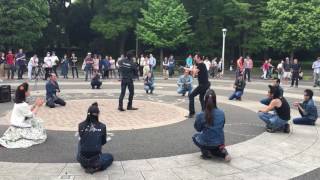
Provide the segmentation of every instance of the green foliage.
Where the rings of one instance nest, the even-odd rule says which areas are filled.
[[[157,48],[175,48],[178,44],[184,43],[188,41],[192,35],[191,29],[188,21],[190,18],[182,3],[177,0],[149,0],[148,5],[148,9],[143,9],[141,10],[143,17],[142,19],[139,19],[136,32],[139,39],[140,39],[147,44],[155,46]]]
[[[131,29],[134,29],[137,22],[138,15],[139,11],[142,6],[142,0],[105,0],[103,1],[97,1],[101,7],[97,6],[98,13],[94,17],[91,23],[91,28],[96,31],[100,33],[107,39],[112,39],[117,37],[123,33]]]
[[[48,22],[49,6],[47,0],[0,0],[0,25],[0,48],[23,48],[28,49],[32,48],[33,43],[42,37],[42,29],[46,27]]]
[[[267,7],[268,13],[268,17],[263,23],[262,29],[264,32],[269,46],[284,52],[290,52],[292,53],[300,49],[310,49],[318,45],[320,38],[320,10],[319,1],[284,0],[270,0]]]

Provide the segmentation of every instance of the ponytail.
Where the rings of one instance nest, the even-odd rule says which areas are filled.
[[[205,116],[206,124],[209,125],[213,125],[214,120],[214,116],[212,114],[212,110],[217,108],[216,99],[216,95],[214,91],[215,90],[210,89],[208,90],[207,91],[205,97]]]

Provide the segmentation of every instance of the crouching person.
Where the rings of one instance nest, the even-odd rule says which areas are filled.
[[[258,111],[258,117],[266,123],[267,132],[271,132],[282,131],[286,133],[290,133],[290,127],[288,123],[290,119],[290,107],[287,101],[284,97],[281,97],[281,94],[279,88],[271,85],[269,85],[269,87],[268,96],[271,100],[270,104],[266,107]],[[275,114],[269,113],[269,111],[273,111],[274,109]]]
[[[149,93],[150,90],[150,94],[153,94],[154,86],[154,79],[151,72],[149,72],[145,78],[144,81],[144,88],[147,94],[148,93]]]
[[[239,75],[234,84],[234,88],[235,90],[233,94],[229,97],[229,100],[232,100],[236,98],[237,100],[241,101],[241,98],[243,94],[245,86],[246,86],[246,82],[243,80],[243,76],[241,75],[240,77]]]
[[[108,168],[112,164],[113,160],[113,156],[110,154],[101,152],[102,147],[106,142],[107,134],[106,129],[106,125],[100,122],[99,121],[99,109],[97,103],[93,103],[88,110],[88,114],[86,120],[80,123],[78,131],[79,133],[80,139],[79,143],[78,148],[77,160],[85,170],[86,173],[90,173],[92,174],[98,171],[102,171]]]
[[[194,144],[199,147],[202,153],[201,158],[206,159],[213,157],[211,156],[216,156],[222,158],[226,161],[230,161],[232,159],[225,148],[224,141],[224,132],[225,116],[223,111],[217,108],[216,97],[215,92],[210,88],[205,95],[205,111],[197,114],[195,123],[194,128],[200,133],[196,133],[193,137]]]
[[[99,89],[100,89],[102,84],[101,80],[100,79],[100,74],[98,73],[96,73],[92,79],[91,81],[91,85],[92,89],[96,89],[94,88]]]
[[[313,91],[309,89],[306,89],[304,92],[304,101],[301,103],[296,102],[295,101],[294,106],[298,108],[299,112],[301,115],[302,116],[298,118],[294,118],[293,121],[294,124],[309,125],[315,125],[316,119],[317,121],[318,115],[317,108],[313,100]]]
[[[190,74],[188,69],[185,69],[184,72],[184,74],[180,76],[177,82],[178,86],[178,90],[177,91],[178,94],[182,94],[182,96],[186,96],[185,95],[188,91],[188,95],[191,94],[193,87],[192,89],[192,84],[193,80],[191,75]]]
[[[66,102],[62,99],[57,96],[57,93],[60,93],[60,89],[57,80],[57,76],[53,73],[51,74],[50,75],[50,79],[46,84],[46,101],[47,99],[46,105],[51,108],[55,108],[56,106],[56,104],[63,106],[67,105],[66,104]]]

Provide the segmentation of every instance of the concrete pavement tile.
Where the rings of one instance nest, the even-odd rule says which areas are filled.
[[[239,158],[234,158],[228,163],[232,166],[239,169],[244,170],[248,170],[262,166],[262,163],[257,162],[252,160],[247,159],[243,157],[237,157]]]
[[[64,168],[66,167],[66,164],[64,163],[40,163],[33,169],[28,173],[28,175],[43,176],[47,176],[54,175],[59,176]]]
[[[179,178],[170,170],[157,170],[153,171],[142,171],[142,174],[145,180],[180,180],[180,178]]]
[[[234,175],[227,175],[229,176],[224,176],[215,178],[215,180],[243,180],[243,179]],[[205,179],[208,180],[213,180],[211,179]]]
[[[229,165],[228,163],[224,162],[217,162],[209,160],[205,163],[203,163],[199,165],[200,167],[204,169],[211,174],[218,177],[221,176],[232,175],[230,174],[238,173],[242,172],[242,171]]]
[[[11,163],[13,164],[9,164],[6,166],[2,166],[0,169],[0,175],[4,176],[7,175],[7,176],[12,175],[18,175],[22,176],[26,175],[35,168],[38,164],[36,163]]]
[[[259,170],[263,171],[273,176],[280,177],[278,178],[285,179],[289,179],[298,175],[301,174],[301,173],[293,169],[291,169],[287,167],[282,166],[274,164],[269,164],[271,165],[267,165],[258,169]]]
[[[61,172],[60,176],[66,175],[69,176],[67,175],[74,176],[82,176],[87,175],[84,170],[80,165],[81,164],[75,163],[68,163],[66,167],[64,168],[63,169]]]
[[[281,161],[275,164],[283,167],[286,167],[294,170],[302,174],[310,171],[314,169],[314,168],[311,167],[304,164],[300,162],[295,161],[287,159],[282,161]]]
[[[110,174],[109,176],[109,180],[144,180],[143,176],[142,176],[141,172],[127,172],[124,174],[116,174],[118,173]]]
[[[39,178],[35,176],[26,176],[14,175],[12,176],[0,176],[0,180],[38,180]]]
[[[152,166],[149,164],[147,160],[131,160],[127,161],[123,161],[121,162],[122,164],[123,170],[124,168],[125,174],[128,171],[136,171],[149,170],[153,170]]]
[[[289,158],[289,160],[295,161],[299,163],[302,163],[308,166],[313,167],[315,168],[320,166],[320,157],[315,156],[311,156],[311,155],[304,153],[302,153],[298,155],[293,157]]]
[[[279,177],[273,176],[269,174],[262,171],[256,170],[251,170],[253,171],[249,171],[233,175],[233,177],[238,178],[245,180],[284,180],[284,179]]]
[[[147,159],[147,163],[148,161],[150,165],[156,170],[164,169],[168,169],[173,168],[180,167],[180,164],[177,162],[175,157],[166,157],[162,158],[157,158]]]
[[[95,174],[91,175],[81,176],[75,176],[74,180],[109,180],[109,177],[107,176],[98,176]]]
[[[245,155],[242,156],[245,157],[247,159],[264,164],[269,164],[280,161],[280,160],[277,156],[277,154],[269,151],[264,151],[266,150],[258,152],[257,152]]]
[[[177,168],[173,168],[172,170],[177,176],[183,180],[193,180],[210,179],[214,179],[215,177],[215,176],[211,174],[204,169],[198,166],[188,166],[190,167]]]

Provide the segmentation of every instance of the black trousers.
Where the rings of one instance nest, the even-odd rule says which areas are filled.
[[[46,81],[49,76],[50,78],[50,73],[52,72],[52,68],[45,68],[45,79]]]
[[[131,79],[122,79],[121,82],[121,91],[119,99],[119,108],[123,108],[123,101],[126,91],[127,86],[129,90],[129,96],[127,108],[128,108],[132,107],[132,103],[134,94],[134,87],[133,80]]]
[[[244,79],[245,81],[248,75],[248,81],[250,81],[251,71],[251,69],[247,68],[246,67],[244,74]]]
[[[46,105],[51,108],[55,108],[56,106],[56,104],[63,106],[67,105],[66,104],[66,103],[63,99],[59,98],[54,99],[56,100],[51,99],[47,100]]]
[[[206,84],[203,84],[205,85],[200,84],[193,90],[191,94],[189,94],[189,114],[195,114],[194,99],[198,94],[199,96],[199,102],[200,100],[202,110],[204,110],[204,97],[207,90],[208,89],[210,88],[210,83]]]
[[[292,76],[291,80],[292,78],[291,82],[291,86],[293,86],[295,83],[295,86],[298,86],[299,76],[299,72],[294,72],[293,71]]]
[[[99,89],[100,89],[100,88],[102,84],[102,82],[100,81],[92,81],[91,83],[92,89],[96,88]]]
[[[53,65],[55,66],[52,66],[52,70],[54,74],[55,72],[55,74],[58,78],[57,67],[57,65]]]
[[[15,65],[14,64],[10,64],[8,69],[7,70],[7,77],[9,80],[11,74],[11,79],[15,78],[14,77],[15,69]]]
[[[22,79],[26,66],[24,65],[19,65],[18,72],[18,79]]]
[[[78,70],[77,67],[72,67],[72,74],[73,78],[75,78],[75,74],[74,74],[76,71],[76,77],[79,78],[78,74]]]

